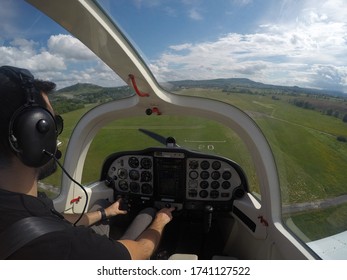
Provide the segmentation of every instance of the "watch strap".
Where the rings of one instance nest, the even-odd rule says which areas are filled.
[[[106,220],[107,218],[106,212],[104,208],[99,208],[98,211],[100,211],[101,215],[101,220]]]

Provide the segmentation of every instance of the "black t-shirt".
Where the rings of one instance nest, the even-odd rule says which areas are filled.
[[[72,226],[68,226],[65,230],[48,233],[30,242],[11,255],[8,259],[31,259],[42,260],[47,259],[64,260],[69,259],[80,260],[87,259],[92,260],[105,259],[131,259],[129,252],[124,245],[105,236],[101,236],[89,228],[81,226],[76,227]],[[30,216],[43,217],[49,217],[56,220],[60,223],[69,223],[59,216],[54,209],[52,201],[46,197],[35,197],[23,194],[6,191],[0,189],[0,232],[4,231],[7,227],[19,220]]]

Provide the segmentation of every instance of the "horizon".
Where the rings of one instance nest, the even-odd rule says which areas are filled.
[[[163,82],[168,84],[172,83],[187,82],[193,81],[191,82],[204,82],[208,81],[225,80],[246,80],[256,84],[261,84],[265,86],[274,87],[278,87],[292,89],[298,88],[304,91],[306,90],[311,91],[317,91],[317,93],[312,93],[315,94],[326,94],[333,97],[335,93],[339,97],[347,98],[347,93],[341,91],[325,89],[314,88],[297,86],[296,85],[292,86],[279,85],[273,84],[269,84],[256,81],[253,80],[248,78],[215,78],[215,79],[193,80],[194,79],[179,80]],[[88,82],[77,82],[74,84],[72,84],[62,88],[56,90],[56,92],[63,91],[69,87],[73,87],[79,85],[94,86],[104,88],[113,88],[130,87],[130,86],[126,84],[122,85],[110,86],[104,86]]]

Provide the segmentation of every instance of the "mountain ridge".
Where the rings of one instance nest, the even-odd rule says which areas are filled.
[[[202,85],[206,87],[223,87],[223,89],[232,89],[234,88],[253,89],[274,90],[278,89],[278,90],[296,93],[321,94],[326,94],[334,96],[342,96],[346,97],[345,93],[338,91],[331,90],[310,88],[295,86],[285,86],[269,84],[254,81],[250,79],[246,78],[226,78],[222,79],[218,79],[196,80],[185,80],[169,82],[175,87],[197,87]]]
[[[167,82],[162,84],[167,88],[174,91],[184,88],[204,87],[205,88],[219,88],[226,91],[239,90],[270,90],[274,92],[279,91],[286,93],[296,93],[328,95],[342,97],[347,97],[347,94],[340,91],[329,90],[310,88],[295,86],[285,86],[261,83],[262,82],[257,82],[247,78],[222,78],[218,79],[194,80],[189,79],[185,80]],[[123,88],[127,88],[127,86],[109,87],[104,87],[89,83],[75,83],[77,84],[60,89],[55,92],[58,94],[88,94],[100,92],[104,92],[105,89],[112,91]]]

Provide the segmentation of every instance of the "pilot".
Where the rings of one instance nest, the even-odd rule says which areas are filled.
[[[58,157],[57,144],[57,138],[62,130],[62,118],[55,115],[47,95],[56,87],[54,83],[35,79],[28,70],[9,66],[1,66],[0,71],[0,216],[0,258],[11,259],[139,259],[149,259],[158,245],[165,225],[171,221],[173,208],[164,208],[155,213],[154,218],[148,226],[143,221],[141,225],[146,227],[135,240],[127,239],[113,240],[104,235],[97,234],[90,226],[106,218],[127,213],[119,208],[120,200],[109,206],[83,215],[76,226],[71,223],[76,217],[63,216],[54,209],[52,201],[46,197],[41,197],[38,192],[38,181],[52,174],[56,169],[56,162],[54,158]],[[139,215],[135,220],[142,222]],[[138,230],[137,224],[131,226]]]

